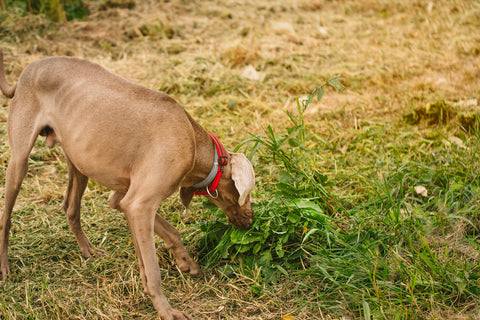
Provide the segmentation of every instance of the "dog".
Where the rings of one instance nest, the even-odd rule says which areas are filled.
[[[3,53],[0,49],[0,88],[4,96],[12,98],[7,123],[11,155],[6,172],[5,201],[0,218],[0,280],[5,280],[9,272],[7,252],[12,210],[28,167],[28,157],[38,136],[46,136],[46,146],[53,147],[57,141],[61,144],[68,166],[68,184],[63,203],[69,226],[77,241],[83,256],[88,258],[104,254],[104,251],[93,246],[82,229],[80,218],[81,199],[89,178],[115,191],[108,201],[109,206],[124,213],[132,236],[145,293],[149,296],[160,317],[165,320],[193,319],[188,315],[171,307],[161,289],[161,275],[157,260],[153,234],[159,235],[173,254],[180,269],[194,276],[200,275],[200,268],[186,251],[178,231],[156,212],[160,202],[179,189],[181,201],[186,211],[195,193],[202,194],[224,211],[228,219],[234,226],[245,229],[251,227],[253,215],[250,196],[255,184],[254,168],[244,154],[226,152],[219,140],[196,122],[181,105],[165,93],[148,89],[120,77],[89,61],[73,57],[50,57],[29,64],[21,73],[16,85],[12,87],[6,81],[3,63]]]

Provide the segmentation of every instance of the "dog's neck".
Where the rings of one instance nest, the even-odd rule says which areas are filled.
[[[194,176],[194,184],[203,181],[211,171],[214,161],[216,150],[209,135],[207,134],[196,134],[196,152],[195,163],[194,168],[191,173],[192,176]]]
[[[209,174],[214,164],[215,153],[217,152],[211,137],[208,134],[206,130],[193,120],[192,124],[194,128],[196,145],[195,150],[195,161],[194,166],[192,170],[185,178],[182,183],[182,187],[190,187],[197,183],[203,181]]]

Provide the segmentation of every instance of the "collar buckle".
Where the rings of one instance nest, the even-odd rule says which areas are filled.
[[[224,166],[225,167],[228,163],[228,157],[225,155],[220,155],[219,160],[219,164],[221,168],[222,171]]]

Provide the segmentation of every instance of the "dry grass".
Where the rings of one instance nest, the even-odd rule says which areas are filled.
[[[347,88],[343,94],[329,91],[321,102],[312,104],[305,116],[313,133],[338,145],[347,159],[358,133],[376,123],[395,123],[407,111],[441,100],[453,103],[476,99],[477,104],[470,107],[477,110],[480,91],[480,3],[476,1],[449,0],[435,1],[375,0],[353,1],[293,0],[272,1],[264,0],[170,1],[138,0],[135,8],[98,10],[99,3],[91,1],[91,13],[87,20],[53,24],[40,16],[21,16],[18,12],[0,13],[0,44],[6,58],[7,79],[13,84],[21,71],[28,63],[50,55],[73,55],[89,59],[124,77],[151,88],[166,91],[179,101],[207,129],[217,133],[230,149],[248,136],[248,132],[259,133],[269,124],[281,129],[288,119],[282,111],[292,108],[295,96],[303,95],[332,75],[340,73]],[[12,278],[1,286],[0,300],[5,318],[72,319],[154,319],[155,311],[143,293],[129,233],[123,217],[105,205],[109,191],[91,182],[85,196],[83,221],[91,240],[109,252],[108,256],[86,262],[81,256],[60,209],[60,205],[66,185],[66,168],[60,148],[46,150],[42,141],[38,143],[31,158],[30,170],[15,208],[10,249]],[[172,304],[201,319],[279,319],[293,313],[296,319],[349,319],[355,315],[341,300],[328,311],[316,307],[314,291],[322,284],[286,281],[270,287],[259,282],[257,274],[225,277],[215,270],[207,270],[201,279],[191,279],[176,270],[164,249],[158,249],[164,289]],[[160,211],[182,230],[187,243],[198,234],[195,221],[207,218],[201,202],[197,204],[189,216],[180,216],[181,208],[173,198],[161,206]],[[0,186],[4,185],[4,172],[9,156],[6,133],[7,108],[0,108]],[[465,319],[472,315],[461,310],[442,310],[442,303],[431,303],[436,310],[424,317]],[[250,65],[261,75],[260,80],[245,79],[241,74]],[[330,153],[325,155],[323,166],[336,169],[338,159]],[[252,295],[251,286],[262,286],[261,295]],[[346,193],[353,188],[347,181],[338,191]],[[8,107],[8,101],[2,98],[1,103]],[[367,140],[362,148],[368,149]]]

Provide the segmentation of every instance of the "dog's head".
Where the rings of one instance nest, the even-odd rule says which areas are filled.
[[[255,184],[255,177],[253,167],[245,155],[241,153],[229,153],[230,162],[231,166],[227,167],[218,186],[218,198],[208,197],[211,201],[224,211],[229,222],[239,228],[245,229],[250,227],[253,221],[253,211],[251,205],[251,193]]]
[[[207,194],[207,198],[224,211],[227,217],[228,221],[238,228],[245,229],[250,227],[253,221],[253,212],[251,204],[251,193],[255,184],[255,177],[253,167],[245,155],[240,153],[229,153],[229,164],[224,168],[224,172],[217,188],[218,194],[215,192],[213,197]],[[183,204],[187,208],[193,194],[192,191],[182,188],[180,191],[180,196]]]

